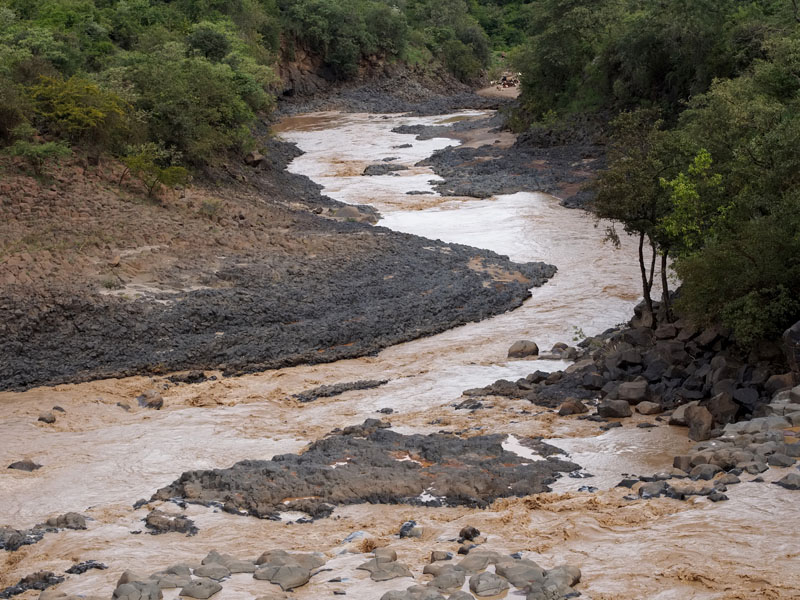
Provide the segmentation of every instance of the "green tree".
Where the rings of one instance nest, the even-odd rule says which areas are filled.
[[[127,168],[120,178],[120,184],[128,171],[143,183],[149,197],[153,197],[155,191],[163,187],[171,187],[184,184],[188,181],[189,173],[184,167],[173,164],[179,157],[174,153],[155,143],[147,143],[136,146],[129,147],[127,153],[122,159]]]

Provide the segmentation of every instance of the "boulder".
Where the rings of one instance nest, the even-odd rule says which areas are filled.
[[[196,569],[193,574],[197,577],[212,579],[218,581],[225,579],[231,575],[231,571],[225,566],[221,564],[216,564],[215,563],[202,565]]]
[[[48,424],[52,424],[56,422],[56,418],[52,411],[45,411],[40,413],[37,420],[44,423]]]
[[[716,425],[725,425],[734,421],[739,410],[739,405],[733,400],[729,394],[723,392],[709,399],[700,402],[700,406],[705,407],[711,414]]]
[[[794,384],[794,376],[792,372],[787,373],[772,375],[767,381],[765,385],[765,391],[771,395],[783,390],[792,388]]]
[[[471,574],[477,573],[487,568],[489,564],[496,564],[501,558],[498,553],[490,551],[475,551],[471,553],[459,563],[458,562],[457,568]]]
[[[626,400],[604,400],[598,407],[597,412],[601,417],[612,418],[621,418],[630,417],[632,414],[631,406]]]
[[[733,400],[738,404],[745,407],[750,411],[754,410],[758,404],[759,400],[759,394],[757,390],[750,388],[739,388],[734,390],[733,395]]]
[[[690,477],[694,480],[711,480],[717,473],[721,472],[721,468],[719,466],[710,464],[702,464],[694,467],[690,473]]]
[[[279,585],[283,591],[288,591],[304,585],[309,581],[311,574],[310,570],[304,567],[297,565],[267,565],[255,571],[253,575],[254,579],[263,580],[267,580],[274,584]]]
[[[390,562],[379,562],[375,559],[371,559],[357,567],[358,570],[365,570],[369,572],[372,580],[377,582],[382,581],[386,581],[402,577],[414,577],[405,565],[396,561]]]
[[[428,584],[431,586],[441,590],[452,589],[460,589],[463,585],[466,579],[466,574],[464,571],[457,569],[451,565],[446,565],[450,567],[443,570]]]
[[[580,400],[573,398],[569,398],[563,402],[559,408],[558,413],[561,416],[566,416],[587,413],[589,409]]]
[[[393,562],[397,560],[397,552],[389,548],[376,548],[373,552],[375,559],[378,563]]]
[[[453,556],[452,552],[440,551],[431,551],[430,562],[432,563],[442,561],[448,561],[452,560]]]
[[[789,402],[795,404],[800,404],[800,385],[799,385],[791,389],[789,396]]]
[[[131,581],[118,584],[112,595],[112,600],[162,600],[163,594],[157,583],[153,581]]]
[[[788,363],[793,372],[800,374],[800,321],[799,321],[785,331],[782,337],[784,348]]]
[[[516,559],[514,560],[505,560],[498,563],[495,567],[495,572],[506,579],[515,587],[522,588],[533,584],[542,583],[545,577],[545,571],[537,564],[531,560],[523,559]]]
[[[689,428],[689,439],[696,441],[703,441],[709,439],[714,420],[712,415],[704,406],[691,406],[686,410],[685,415],[686,421]]]
[[[796,463],[796,459],[781,453],[774,453],[768,457],[767,461],[768,465],[775,467],[790,467]]]
[[[253,167],[257,167],[261,165],[265,161],[265,157],[260,153],[256,151],[250,151],[245,157],[244,162],[249,166]]]
[[[196,599],[205,600],[222,590],[222,586],[214,580],[205,578],[193,580],[187,585],[182,588],[179,595]]]
[[[680,426],[687,426],[686,415],[686,410],[693,406],[698,406],[699,402],[691,402],[680,406],[674,410],[670,417],[669,422],[668,420],[669,425]]]
[[[484,572],[479,574],[475,575],[470,578],[469,587],[472,592],[478,597],[491,596],[496,596],[502,593],[509,588],[509,582],[495,573]]]
[[[784,477],[774,483],[779,486],[783,487],[790,490],[800,490],[800,474],[792,472],[788,474]]]
[[[647,415],[653,415],[661,413],[663,410],[660,404],[648,401],[643,401],[636,405],[636,409],[640,414]]]
[[[583,375],[581,382],[582,387],[588,390],[601,390],[607,382],[601,375],[595,372],[590,372]]]
[[[509,348],[507,356],[510,358],[523,358],[531,356],[538,356],[539,352],[538,346],[535,342],[528,340],[520,340],[516,342]]]
[[[624,400],[633,405],[637,404],[648,399],[649,395],[649,385],[646,379],[641,378],[634,381],[622,383],[618,389],[617,395],[620,400]]]
[[[20,470],[21,471],[31,472],[38,469],[43,466],[27,459],[24,460],[18,461],[11,463],[8,467],[8,469]]]

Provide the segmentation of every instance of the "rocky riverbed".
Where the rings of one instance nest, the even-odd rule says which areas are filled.
[[[22,466],[0,472],[1,534],[17,548],[0,550],[0,590],[16,598],[209,598],[220,599],[349,597],[391,600],[524,597],[537,600],[577,596],[598,600],[795,598],[800,592],[796,562],[797,501],[790,455],[795,444],[793,388],[774,391],[768,382],[786,374],[772,349],[762,348],[752,365],[726,345],[725,337],[680,323],[646,334],[638,322],[613,328],[632,314],[640,284],[634,258],[605,249],[593,219],[582,211],[564,211],[553,198],[527,193],[482,200],[405,193],[429,190],[437,175],[420,158],[467,135],[466,145],[486,140],[486,133],[460,125],[453,138],[422,140],[391,130],[416,124],[407,117],[327,114],[289,120],[282,132],[306,150],[289,168],[313,173],[327,195],[358,205],[370,199],[391,228],[426,235],[429,248],[480,247],[506,256],[512,265],[541,262],[557,265],[559,271],[516,310],[359,357],[228,377],[218,370],[158,374],[0,393],[2,434],[14,443],[0,445],[0,462]],[[708,422],[709,401],[728,392],[742,423]],[[691,391],[699,391],[696,426],[676,424]],[[458,114],[428,120],[436,127],[492,115]],[[407,168],[364,177],[366,166],[389,161]],[[333,213],[344,208],[331,200],[317,208],[345,227],[353,225]],[[479,271],[505,284],[508,274],[474,262]],[[709,439],[689,441],[689,430]],[[364,218],[375,212],[353,207]]]

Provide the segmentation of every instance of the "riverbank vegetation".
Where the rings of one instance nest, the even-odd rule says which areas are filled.
[[[800,317],[800,98],[800,21],[797,4],[790,0],[766,0],[744,3],[733,0],[711,0],[653,3],[636,0],[544,0],[531,5],[527,39],[517,52],[516,62],[523,73],[522,105],[515,119],[518,127],[556,122],[577,113],[611,115],[608,167],[596,183],[598,214],[620,223],[625,230],[639,236],[643,246],[671,259],[682,284],[679,307],[703,321],[722,321],[743,345],[776,336]],[[640,253],[645,297],[652,282],[649,253]]]
[[[257,116],[273,108],[276,91],[275,65],[290,60],[299,45],[318,56],[336,79],[345,81],[356,77],[364,58],[425,64],[439,61],[464,82],[478,77],[489,62],[490,42],[464,0],[389,2],[378,0],[127,0],[0,0],[0,146],[6,153],[24,158],[38,174],[45,162],[66,155],[72,147],[94,158],[106,154],[131,162],[144,161],[162,172],[177,173],[176,168],[199,168],[231,152],[244,153],[255,148],[251,129]]]

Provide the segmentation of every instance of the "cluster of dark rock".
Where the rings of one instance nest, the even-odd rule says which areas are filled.
[[[604,166],[604,148],[597,142],[595,134],[577,135],[583,125],[576,124],[571,135],[546,140],[542,137],[520,136],[510,149],[494,144],[488,144],[478,148],[450,147],[437,151],[430,157],[419,162],[417,166],[430,166],[443,181],[436,183],[434,187],[439,194],[446,196],[464,196],[482,198],[525,191],[559,193],[568,187],[574,188],[587,182]],[[416,133],[419,140],[439,136],[451,136],[461,131],[485,128],[498,131],[504,126],[504,117],[500,114],[488,118],[461,122],[451,126],[404,126],[394,130],[400,133]],[[587,206],[592,197],[590,192],[578,191],[565,199],[562,204],[570,208]]]
[[[24,593],[30,590],[36,590],[43,591],[50,587],[63,582],[65,578],[48,571],[42,571],[25,576],[17,584],[8,587],[0,591],[0,599],[5,600]]]
[[[171,514],[155,509],[150,512],[145,518],[145,526],[153,536],[173,532],[184,533],[188,536],[196,535],[199,531],[194,522],[187,516]]]
[[[204,504],[219,503],[230,513],[251,515],[263,518],[278,518],[281,511],[303,511],[315,518],[328,516],[336,505],[363,503],[411,504],[432,506],[457,505],[484,507],[498,498],[523,496],[548,491],[548,486],[562,473],[577,470],[578,465],[554,456],[538,461],[530,461],[502,448],[506,435],[487,435],[464,438],[448,433],[424,435],[402,435],[388,429],[389,423],[368,419],[364,424],[334,431],[327,437],[314,443],[301,454],[278,455],[271,460],[244,460],[227,469],[185,472],[178,480],[154,494],[153,501],[180,498],[188,502]],[[313,498],[298,501],[291,498]]]
[[[55,533],[61,529],[86,530],[86,517],[77,513],[71,512],[56,517],[52,517],[45,522],[36,525],[32,528],[25,530],[19,530],[6,526],[0,527],[0,550],[15,551],[23,546],[37,543],[48,533]]]
[[[726,424],[770,414],[769,404],[776,393],[791,389],[797,382],[798,374],[787,370],[784,355],[779,345],[762,344],[743,357],[724,330],[715,327],[702,329],[683,319],[656,327],[636,326],[638,318],[631,321],[634,326],[611,330],[598,337],[587,339],[580,343],[580,360],[563,372],[547,373],[538,371],[517,382],[501,380],[481,390],[469,390],[469,394],[498,395],[525,398],[539,405],[555,408],[568,399],[585,400],[600,397],[599,416],[615,418],[631,416],[633,407],[641,406],[643,414],[654,414],[688,405],[683,411],[693,440],[699,441],[719,436]]]
[[[336,396],[349,391],[372,389],[385,385],[390,380],[358,380],[360,381],[340,383],[329,385],[324,385],[292,395],[292,397],[303,403],[311,402],[320,398]]]

